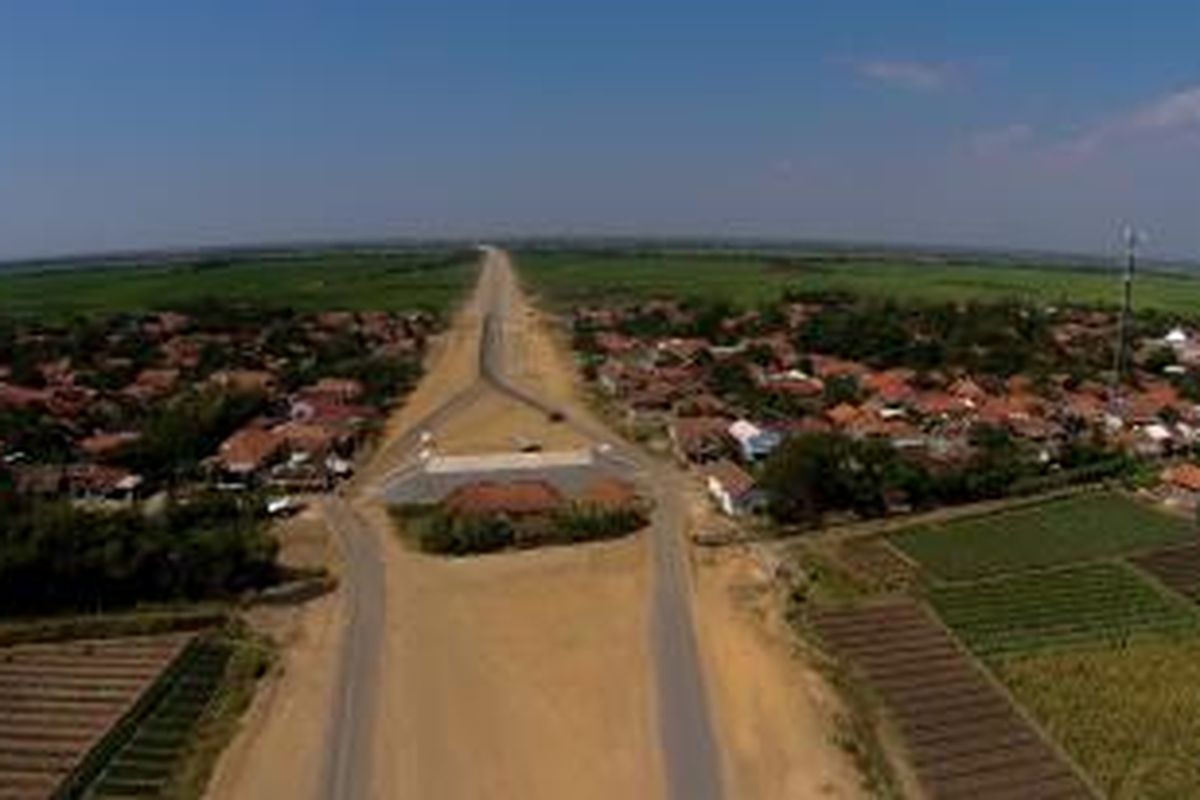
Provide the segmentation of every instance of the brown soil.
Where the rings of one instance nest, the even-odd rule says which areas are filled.
[[[704,553],[697,567],[697,616],[702,649],[707,660],[716,725],[725,746],[724,772],[727,798],[858,798],[866,796],[851,758],[833,740],[841,710],[838,698],[817,672],[791,647],[791,634],[778,612],[778,599],[745,552],[725,549]]]
[[[375,796],[409,798],[634,798],[662,796],[653,725],[646,711],[651,707],[644,596],[648,579],[644,539],[453,561],[428,558],[390,548],[389,578],[403,576],[404,586],[392,595],[385,658],[391,678],[383,695],[377,736]]]

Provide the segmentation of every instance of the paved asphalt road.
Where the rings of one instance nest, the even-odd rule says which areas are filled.
[[[563,422],[595,441],[608,443],[616,453],[637,465],[648,476],[656,504],[652,525],[655,534],[651,635],[656,674],[657,706],[663,760],[670,800],[718,800],[721,796],[719,761],[711,724],[689,601],[688,575],[682,546],[684,515],[677,478],[635,447],[613,437],[608,430],[556,408],[508,380],[504,332],[515,284],[507,255],[489,247],[480,280],[483,313],[478,370],[474,383],[452,396],[390,446],[400,456],[415,451],[422,431],[431,430],[474,400],[485,385],[546,414],[563,413]],[[360,523],[350,506],[338,496],[327,500],[326,515],[342,542],[347,561],[343,581],[347,588],[347,623],[330,730],[322,798],[346,800],[368,797],[375,688],[378,681],[386,586],[378,539]]]

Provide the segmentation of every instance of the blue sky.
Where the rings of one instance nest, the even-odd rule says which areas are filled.
[[[575,233],[763,236],[1040,247],[1102,252],[1113,248],[1122,221],[1137,220],[1156,254],[1200,256],[1200,5],[1194,2],[845,0],[825,2],[433,2],[77,2],[5,0],[0,6],[0,258],[141,247],[374,236]]]

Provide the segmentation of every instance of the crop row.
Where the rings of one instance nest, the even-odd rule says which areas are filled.
[[[1121,643],[1141,634],[1195,631],[1198,627],[1197,617],[1190,605],[1165,595],[1122,564],[1096,563],[1061,570],[1020,574],[982,583],[945,585],[933,588],[929,597],[945,622],[977,653],[989,655],[1095,642]]]
[[[186,640],[176,635],[18,645],[0,649],[0,787],[13,790],[3,796],[44,798],[71,773],[106,730],[125,715],[156,677],[179,653]]]
[[[864,678],[885,705],[903,738],[918,777],[929,797],[955,797],[1090,798],[1087,787],[1022,717],[939,625],[914,603],[897,603],[868,609],[818,612],[812,620],[821,637]]]
[[[1088,494],[1038,504],[1017,510],[932,525],[919,526],[893,534],[889,540],[938,579],[963,580],[1126,554],[1189,541],[1195,534],[1190,522],[1161,513],[1119,494]]]
[[[128,740],[113,752],[94,782],[89,797],[160,797],[176,765],[191,741],[191,736],[221,683],[232,649],[229,643],[217,638],[198,640],[165,690],[136,726]]]
[[[1192,542],[1184,545],[1164,548],[1131,558],[1130,561],[1140,569],[1152,575],[1163,584],[1175,591],[1195,601],[1200,601],[1200,542]]]

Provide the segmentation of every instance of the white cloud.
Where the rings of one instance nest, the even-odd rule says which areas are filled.
[[[1001,155],[1008,152],[1032,139],[1035,131],[1031,125],[1024,123],[1013,123],[1002,127],[981,131],[972,136],[970,142],[970,149],[973,154],[980,157],[991,157]]]
[[[938,91],[946,87],[950,80],[950,70],[945,66],[912,61],[874,60],[853,60],[848,63],[851,69],[860,76],[891,87],[917,92],[931,92]]]
[[[1152,136],[1160,136],[1184,132],[1200,132],[1200,86],[1193,86],[1160,97],[1128,113],[1116,117],[1085,131],[1068,142],[1065,147],[1068,153],[1075,156],[1086,157],[1115,142]]]

